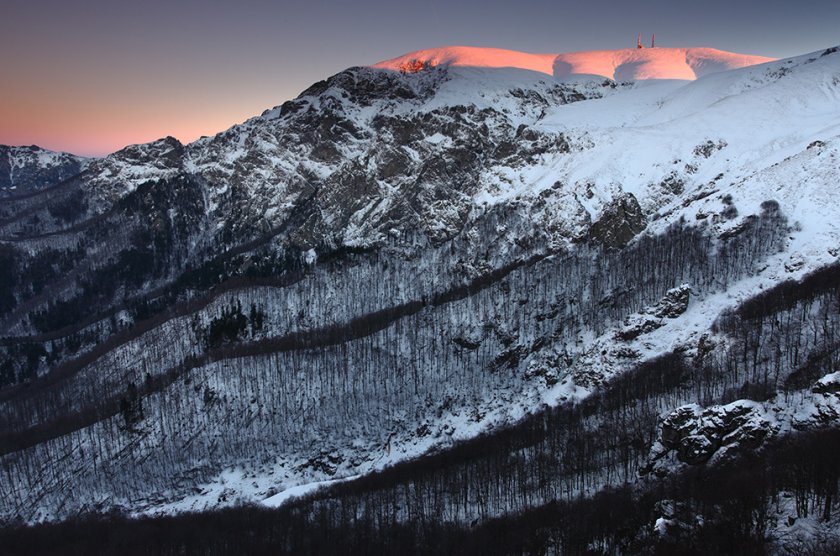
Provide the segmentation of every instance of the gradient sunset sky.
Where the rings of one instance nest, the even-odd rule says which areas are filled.
[[[489,46],[534,52],[560,52],[631,47],[638,32],[656,32],[659,46],[707,46],[741,53],[783,57],[806,53],[840,43],[840,1],[818,0],[798,4],[790,1],[625,1],[567,2],[554,0],[469,2],[421,0],[408,3],[373,0],[338,2],[319,0],[291,1],[242,0],[235,2],[184,0],[129,2],[98,0],[1,0],[0,11],[0,144],[39,146],[86,155],[99,155],[171,134],[185,142],[217,132],[299,94],[306,86],[350,66],[370,64],[414,50],[445,45]]]

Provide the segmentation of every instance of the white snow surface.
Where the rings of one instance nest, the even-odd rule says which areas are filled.
[[[562,79],[578,76],[596,76],[622,81],[661,79],[692,80],[708,74],[769,62],[772,58],[733,53],[709,48],[655,48],[608,50],[552,54],[535,54],[510,50],[463,46],[448,46],[418,51],[377,63],[372,67],[410,72],[421,65],[432,66],[490,68],[517,68],[543,73]]]

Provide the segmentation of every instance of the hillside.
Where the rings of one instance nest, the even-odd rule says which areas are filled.
[[[5,197],[0,209],[0,463],[4,484],[0,515],[7,523],[53,522],[88,512],[155,516],[260,503],[281,509],[298,532],[322,522],[346,532],[358,518],[375,536],[430,520],[437,526],[470,527],[591,504],[623,492],[667,502],[682,477],[721,472],[738,459],[777,453],[804,432],[829,435],[838,423],[840,320],[836,282],[840,235],[840,53],[836,48],[778,61],[701,49],[654,49],[551,55],[456,47],[414,53],[369,67],[350,68],[308,88],[300,96],[219,134],[185,145],[170,137],[84,162],[73,175]],[[822,526],[813,508],[826,504],[824,491],[804,489],[805,505],[765,510],[767,538],[812,534]],[[813,528],[792,531],[785,524],[790,512]],[[660,505],[662,520],[684,520]],[[780,467],[767,458],[768,477]]]

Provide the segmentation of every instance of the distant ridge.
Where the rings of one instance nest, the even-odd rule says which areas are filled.
[[[597,76],[622,81],[661,79],[691,80],[712,73],[770,62],[774,58],[733,53],[710,48],[663,48],[607,50],[552,54],[536,54],[502,49],[459,46],[449,46],[417,51],[377,63],[372,67],[404,71],[413,71],[430,66],[452,66],[494,68],[516,68],[534,71],[562,78],[579,75]]]

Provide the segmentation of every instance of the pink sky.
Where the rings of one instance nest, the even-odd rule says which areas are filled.
[[[486,0],[480,4],[465,0],[399,3],[388,0],[289,2],[273,0],[242,0],[238,2],[210,2],[203,0],[116,2],[105,0],[4,0],[0,25],[0,144],[32,145],[96,156],[172,134],[186,143],[202,135],[214,134],[291,98],[310,85],[352,65],[368,64],[412,51],[449,44],[468,44],[535,52],[567,52],[634,47],[637,33],[656,32],[658,46],[706,46],[728,51],[778,57],[801,54],[836,44],[840,1],[814,0],[807,10],[794,3],[774,0],[710,0],[688,3],[659,0],[641,3],[611,0],[595,3],[566,3],[549,0]]]
[[[208,87],[201,91],[175,91],[163,85],[158,89],[148,87],[138,80],[123,79],[104,83],[90,91],[83,87],[75,87],[66,81],[52,82],[5,90],[0,107],[0,144],[25,145],[34,144],[53,150],[63,150],[83,155],[104,155],[130,144],[147,142],[169,134],[184,142],[189,142],[203,135],[212,135],[248,118],[296,94],[294,90],[274,90],[269,87],[262,91],[244,91],[240,95],[230,88]]]

